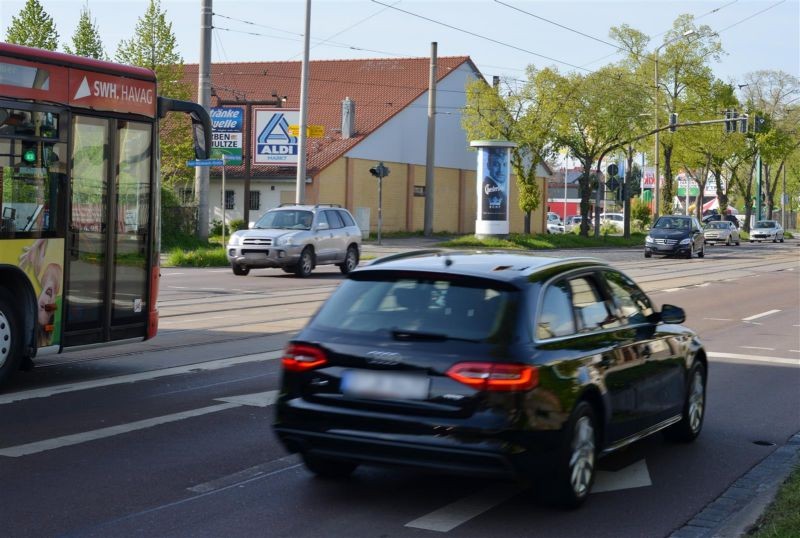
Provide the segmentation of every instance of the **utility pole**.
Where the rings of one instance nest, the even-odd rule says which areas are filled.
[[[306,0],[305,17],[304,46],[303,58],[301,70],[300,109],[298,152],[298,160],[296,182],[296,204],[305,204],[306,155],[307,103],[309,58],[310,40],[310,26],[311,0]]]
[[[200,55],[198,77],[198,103],[208,112],[210,107],[211,89],[211,79],[210,74],[211,52],[212,8],[212,0],[201,0],[201,12]],[[197,235],[200,240],[207,241],[209,232],[209,185],[210,171],[208,166],[200,166],[195,168],[195,191],[198,204],[198,218]]]
[[[436,88],[437,72],[437,42],[431,42],[431,52],[429,86],[428,113],[426,162],[425,200],[424,213],[424,236],[431,236],[433,232],[434,190],[434,177],[435,131]]]

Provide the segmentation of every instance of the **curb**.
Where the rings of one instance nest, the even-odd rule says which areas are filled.
[[[800,466],[800,431],[789,439],[787,443],[777,449],[736,481],[715,500],[710,503],[682,527],[670,534],[668,538],[728,538],[744,536],[755,523],[774,499],[780,487],[795,467]]]

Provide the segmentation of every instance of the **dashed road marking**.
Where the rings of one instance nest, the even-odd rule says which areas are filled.
[[[732,319],[728,318],[703,318],[704,320],[721,321],[733,321]]]
[[[750,362],[759,362],[775,364],[782,364],[800,367],[800,359],[795,359],[779,357],[760,356],[729,353],[717,352],[709,352],[708,354],[709,358],[720,360],[721,362],[725,362],[728,360]]]
[[[764,350],[769,351],[773,351],[776,349],[774,348],[767,347],[749,346],[740,346],[740,348],[745,349]]]
[[[495,507],[525,490],[523,486],[503,483],[493,486],[456,501],[410,522],[404,526],[408,527],[441,532],[447,532]]]

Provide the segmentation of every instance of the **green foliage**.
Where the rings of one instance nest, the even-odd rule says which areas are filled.
[[[68,53],[101,60],[107,60],[108,58],[103,47],[99,31],[94,21],[93,21],[87,4],[81,10],[79,21],[72,38],[73,48],[68,45],[64,44],[64,50]]]
[[[635,198],[631,200],[631,219],[640,222],[643,227],[648,227],[652,219],[652,213],[649,204],[640,198]]]
[[[780,488],[773,502],[759,519],[754,530],[747,535],[754,538],[787,538],[796,537],[800,528],[800,513],[797,509],[800,504],[800,467],[796,467],[789,477]]]
[[[156,73],[159,95],[184,100],[190,99],[190,90],[188,85],[182,82],[184,64],[178,49],[177,41],[172,29],[172,23],[166,20],[166,11],[162,10],[160,0],[151,0],[144,15],[138,19],[132,39],[120,41],[115,57],[118,62],[144,67],[152,70]],[[184,186],[193,180],[194,172],[184,164],[194,156],[189,120],[185,115],[173,115],[160,122],[160,140],[162,181],[174,187]]]
[[[228,222],[225,228],[225,232],[227,236],[236,231],[249,229],[245,224],[243,219],[235,219]],[[209,231],[210,235],[215,236],[221,236],[223,229],[221,220],[217,219],[213,219]]]
[[[229,228],[233,231],[247,230],[248,226],[246,224],[243,219],[233,219],[228,224]]]
[[[192,250],[186,250],[179,248],[172,249],[168,254],[165,266],[192,267],[224,267],[230,265],[226,257],[224,248],[217,246],[211,247],[203,247]]]
[[[12,16],[11,23],[6,33],[6,41],[10,43],[49,50],[53,51],[57,49],[59,35],[52,17],[46,13],[38,0],[27,0],[26,4],[16,17]]]
[[[612,222],[604,222],[601,224],[600,233],[604,236],[622,234],[622,229],[618,225]]]

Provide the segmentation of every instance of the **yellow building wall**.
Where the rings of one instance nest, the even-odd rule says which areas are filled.
[[[352,172],[351,190],[348,194],[347,169],[348,158],[340,158],[314,178],[315,185],[309,190],[317,195],[308,197],[310,203],[333,203],[342,205],[354,213],[357,207],[370,207],[370,232],[377,232],[378,212],[378,180],[369,173],[369,168],[375,165],[374,161],[349,159]],[[433,232],[474,233],[477,211],[476,188],[476,172],[445,168],[435,168],[434,211]],[[389,162],[384,162],[391,172],[383,181],[383,232],[424,230],[425,197],[408,196],[413,191],[413,186],[408,184],[409,166],[413,166],[413,183],[418,186],[425,186],[425,166]],[[518,205],[518,191],[515,180],[512,176],[509,204],[509,224],[511,233],[522,233],[524,227],[523,214]],[[531,229],[533,233],[542,233],[544,228],[545,202],[531,216]],[[410,202],[412,229],[407,229],[407,210]],[[347,203],[348,199],[352,199],[352,204]]]

